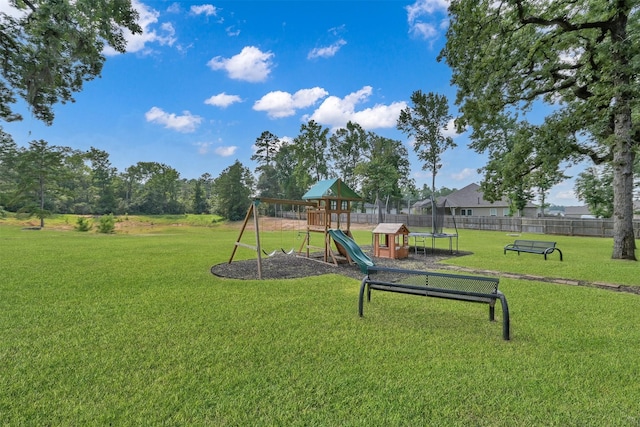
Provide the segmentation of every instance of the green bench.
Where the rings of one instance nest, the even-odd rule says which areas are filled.
[[[511,244],[507,244],[504,248],[504,254],[506,255],[507,251],[516,251],[520,256],[520,252],[540,254],[544,255],[545,260],[547,259],[547,255],[555,251],[559,252],[560,260],[561,262],[563,259],[563,255],[560,249],[556,247],[556,242],[529,240],[516,240]]]
[[[510,321],[507,300],[503,293],[498,290],[498,279],[485,277],[457,275],[440,273],[379,267],[368,267],[368,272],[362,281],[359,296],[359,316],[363,317],[364,294],[367,294],[367,301],[371,301],[371,291],[375,290],[420,296],[440,298],[480,303],[485,303],[489,305],[489,321],[495,321],[495,303],[499,300],[502,308],[503,328],[503,340],[510,340]]]

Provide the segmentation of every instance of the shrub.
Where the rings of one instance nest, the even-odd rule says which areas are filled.
[[[99,221],[98,228],[98,232],[107,234],[115,232],[115,219],[113,214],[110,214],[101,216]]]
[[[77,221],[76,222],[76,226],[74,227],[76,231],[85,232],[89,231],[92,227],[92,225],[90,221],[86,218],[82,217],[78,217]]]

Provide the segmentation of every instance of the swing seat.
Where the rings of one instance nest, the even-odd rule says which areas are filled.
[[[290,255],[294,254],[295,250],[295,248],[290,249],[287,253],[287,251],[285,251],[282,247],[281,250],[284,254],[289,255]]]

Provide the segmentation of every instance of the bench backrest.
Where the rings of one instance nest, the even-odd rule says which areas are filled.
[[[543,241],[525,240],[515,240],[514,246],[518,247],[536,249],[543,249],[552,248],[556,246],[556,242]]]
[[[497,294],[499,280],[494,278],[460,275],[412,270],[408,270],[378,267],[368,267],[368,275],[370,283],[385,283],[402,284],[444,290],[450,290],[475,293],[480,294]]]

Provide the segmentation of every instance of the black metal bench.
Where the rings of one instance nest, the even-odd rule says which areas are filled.
[[[508,306],[506,298],[502,292],[498,290],[499,279],[493,278],[460,275],[379,267],[368,267],[368,273],[362,281],[359,296],[359,316],[363,317],[363,303],[365,291],[367,295],[367,301],[371,301],[371,291],[376,290],[401,293],[420,296],[433,297],[489,304],[489,321],[495,321],[495,306],[496,300],[500,300],[502,308],[503,326],[503,340],[510,340],[510,324]]]
[[[518,256],[522,252],[540,254],[544,255],[544,259],[547,260],[547,255],[555,251],[559,253],[561,262],[563,259],[563,255],[560,249],[556,247],[556,242],[528,240],[515,240],[513,244],[507,244],[504,248],[504,255],[509,251],[514,251],[518,252]]]

